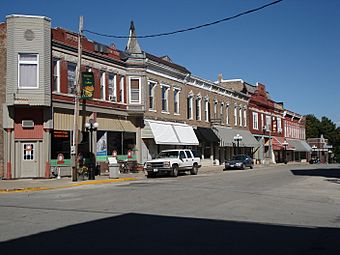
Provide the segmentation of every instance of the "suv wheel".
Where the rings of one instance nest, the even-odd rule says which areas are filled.
[[[178,166],[177,165],[173,165],[171,173],[172,178],[173,177],[177,177],[178,175]]]
[[[197,175],[198,171],[198,165],[196,164],[194,164],[192,169],[190,171],[191,175]]]
[[[250,168],[251,169],[253,169],[253,165],[251,163]]]

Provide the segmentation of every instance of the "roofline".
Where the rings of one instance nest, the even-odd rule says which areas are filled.
[[[18,17],[27,18],[32,18],[43,19],[51,22],[51,18],[50,18],[46,16],[42,16],[30,15],[14,14],[10,14],[12,15],[8,15],[7,14],[6,19]]]

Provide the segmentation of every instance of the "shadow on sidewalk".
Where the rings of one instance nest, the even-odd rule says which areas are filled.
[[[1,254],[23,254],[27,255],[34,254],[117,254],[177,254],[194,255],[205,254],[211,255],[226,254],[277,254],[292,255],[317,254],[321,255],[338,254],[339,249],[338,242],[340,238],[340,230],[332,228],[313,228],[273,225],[242,222],[201,219],[134,214],[123,215],[70,226],[29,236],[7,241],[0,243]]]
[[[291,170],[291,171],[294,175],[305,176],[317,176],[331,178],[340,178],[340,169],[338,168],[318,168],[316,169],[305,169]]]

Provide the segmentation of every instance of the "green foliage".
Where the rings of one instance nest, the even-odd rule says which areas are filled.
[[[315,138],[320,137],[320,129],[319,131],[320,122],[314,115],[310,114],[305,116],[306,118],[306,138]]]

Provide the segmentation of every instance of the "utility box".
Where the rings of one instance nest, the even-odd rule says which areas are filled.
[[[119,165],[117,161],[116,157],[108,157],[109,165],[109,178],[111,179],[115,179],[119,178],[119,173],[120,175],[119,169]]]

